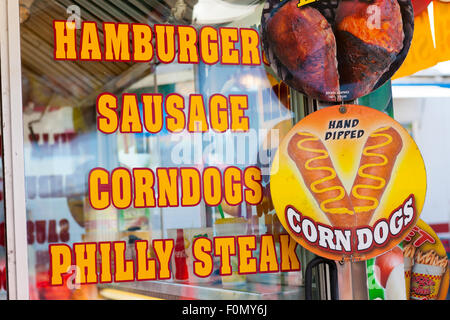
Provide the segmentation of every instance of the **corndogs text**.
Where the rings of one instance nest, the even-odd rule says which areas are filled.
[[[77,31],[74,23],[63,20],[55,20],[53,24],[54,38],[54,60],[61,60],[100,61],[121,62],[148,62],[153,60],[156,54],[158,61],[164,64],[175,62],[187,64],[195,64],[202,62],[207,64],[256,65],[261,65],[261,55],[259,35],[256,30],[248,28],[215,28],[206,26],[198,30],[191,26],[159,25],[152,27],[146,24],[134,23],[122,23],[104,22],[101,26],[103,37],[102,42],[100,38],[97,23],[93,21],[84,21],[81,26],[81,33],[79,39],[79,49],[77,49]],[[236,47],[240,41],[240,49]],[[100,48],[103,43],[103,50]]]
[[[299,0],[299,3],[297,5],[298,7],[302,7],[302,6],[318,1],[316,0]],[[281,1],[283,0],[279,0]]]
[[[317,245],[323,249],[329,251],[336,253],[361,253],[369,250],[373,247],[381,247],[394,238],[400,235],[402,231],[409,227],[416,216],[416,209],[414,199],[414,195],[410,195],[398,208],[392,211],[388,219],[381,219],[375,222],[372,227],[367,226],[363,226],[355,228],[343,228],[331,227],[317,223],[308,218],[291,206],[286,207],[285,211],[285,215],[288,227],[296,235],[304,239],[310,244]]]

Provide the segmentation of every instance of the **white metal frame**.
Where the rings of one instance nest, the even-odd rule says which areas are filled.
[[[23,137],[21,52],[20,43],[19,0],[1,0],[0,5],[0,53],[1,75],[2,113],[3,162],[5,211],[6,231],[7,262],[8,282],[8,298],[12,300],[29,300],[28,250],[27,241],[25,192]]]

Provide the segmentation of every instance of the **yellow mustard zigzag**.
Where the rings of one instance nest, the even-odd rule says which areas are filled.
[[[315,161],[329,158],[328,150],[322,149],[316,149],[310,148],[303,146],[304,143],[310,141],[318,141],[319,139],[315,135],[304,132],[298,133],[298,134],[310,137],[302,140],[297,143],[297,147],[302,150],[315,153],[322,154],[318,156],[308,160],[305,163],[305,168],[312,171],[317,170],[328,171],[330,175],[321,179],[315,181],[310,185],[310,189],[315,193],[323,193],[334,190],[338,190],[340,194],[336,197],[325,200],[320,203],[320,208],[325,212],[335,214],[354,214],[354,212],[345,207],[335,208],[327,208],[326,205],[333,202],[342,200],[345,196],[345,189],[341,186],[336,186],[328,187],[320,189],[316,186],[322,183],[336,178],[336,171],[331,167],[311,167],[310,163]]]
[[[378,207],[379,203],[378,199],[373,197],[360,195],[358,192],[358,189],[367,189],[365,188],[376,190],[383,189],[386,184],[386,180],[383,178],[365,173],[364,170],[371,167],[384,166],[388,163],[388,159],[385,155],[378,153],[371,153],[370,150],[381,148],[386,146],[392,143],[393,138],[390,134],[384,133],[378,133],[387,129],[389,127],[386,127],[375,130],[369,137],[385,137],[386,141],[382,143],[375,145],[366,147],[363,151],[363,155],[368,156],[381,158],[383,161],[380,163],[369,163],[364,165],[360,167],[358,171],[358,175],[364,178],[368,178],[379,182],[379,185],[370,185],[358,184],[354,186],[352,190],[352,194],[355,198],[363,200],[371,201],[373,205],[363,206],[358,206],[354,207],[355,213],[364,212],[372,210]]]

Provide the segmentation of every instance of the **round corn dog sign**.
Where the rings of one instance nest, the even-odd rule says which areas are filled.
[[[426,192],[426,173],[424,163],[417,145],[405,129],[393,119],[385,114],[369,107],[350,105],[343,105],[324,108],[308,116],[295,125],[280,144],[271,171],[271,192],[274,205],[280,221],[293,238],[304,247],[320,256],[335,260],[366,260],[382,254],[400,243],[416,224],[422,209]]]

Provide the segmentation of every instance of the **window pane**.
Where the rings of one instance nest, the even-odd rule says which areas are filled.
[[[279,142],[295,121],[304,116],[303,96],[293,93],[266,70],[264,63],[252,66],[197,63],[161,62],[162,56],[143,63],[132,62],[132,57],[107,61],[106,48],[114,42],[119,55],[118,42],[105,37],[128,27],[147,25],[153,28],[158,24],[193,25],[198,32],[204,25],[193,23],[196,1],[186,1],[184,10],[177,13],[175,1],[45,1],[35,0],[21,23],[21,40],[24,95],[24,142],[31,299],[112,299],[120,297],[132,298],[131,293],[166,299],[304,299],[303,267],[313,256],[296,245],[289,247],[297,259],[283,255],[280,248],[291,243],[279,221],[270,198],[269,174]],[[257,267],[268,271],[244,275],[237,273],[238,254],[233,256],[230,263],[233,271],[230,275],[219,275],[220,258],[212,255],[212,272],[203,276],[194,273],[193,245],[197,239],[254,235],[256,246],[251,254],[257,261],[273,248],[273,253]],[[55,21],[75,20],[77,47],[85,39],[85,45],[97,39],[102,54],[99,61],[55,60]],[[249,121],[249,130],[243,133],[208,129],[200,133],[187,132],[173,133],[176,107],[185,102],[184,113],[203,123],[199,110],[187,114],[195,103],[206,105],[204,119],[212,126],[211,118],[217,117],[216,129],[230,118],[227,128],[240,123],[239,106],[248,103],[245,115]],[[137,281],[137,271],[129,278],[129,269],[120,270],[120,255],[137,265],[143,255],[158,265],[151,280]],[[50,275],[52,248],[69,248],[75,258],[63,265],[62,286],[52,285]],[[109,132],[98,130],[99,122],[106,117],[98,107],[100,96],[113,104],[116,100],[121,129]],[[252,182],[249,167],[261,172],[262,200],[256,205],[239,199],[239,189]],[[239,15],[220,22],[231,28],[258,28],[262,6],[251,4],[245,23]],[[167,263],[169,278],[162,273],[162,251],[170,242],[158,247],[160,239],[173,241],[173,251]],[[78,284],[74,272],[82,273],[97,264],[96,276],[90,284]],[[220,104],[222,113],[214,115],[208,105],[213,96],[215,105]],[[281,259],[290,259],[292,270],[281,273]],[[198,197],[195,188],[199,183],[207,185]],[[86,255],[76,256],[75,247],[80,244]],[[218,196],[210,191],[230,192],[229,198]],[[79,259],[87,259],[89,267],[80,269]],[[109,194],[112,198],[103,205],[102,194]],[[263,251],[259,250],[262,239],[269,242]],[[235,115],[223,115],[223,111],[231,112],[233,99]],[[109,280],[105,265],[111,267],[112,276]],[[90,41],[83,38],[81,31],[89,33]],[[126,205],[128,194],[132,195],[131,206]],[[213,30],[219,30],[219,25],[211,25]],[[121,45],[135,41],[128,38]],[[151,119],[144,117],[149,113],[155,116]],[[295,263],[300,260],[302,271]],[[62,261],[68,257],[61,252]],[[92,27],[92,34],[85,27]],[[194,129],[198,122],[191,122]]]

